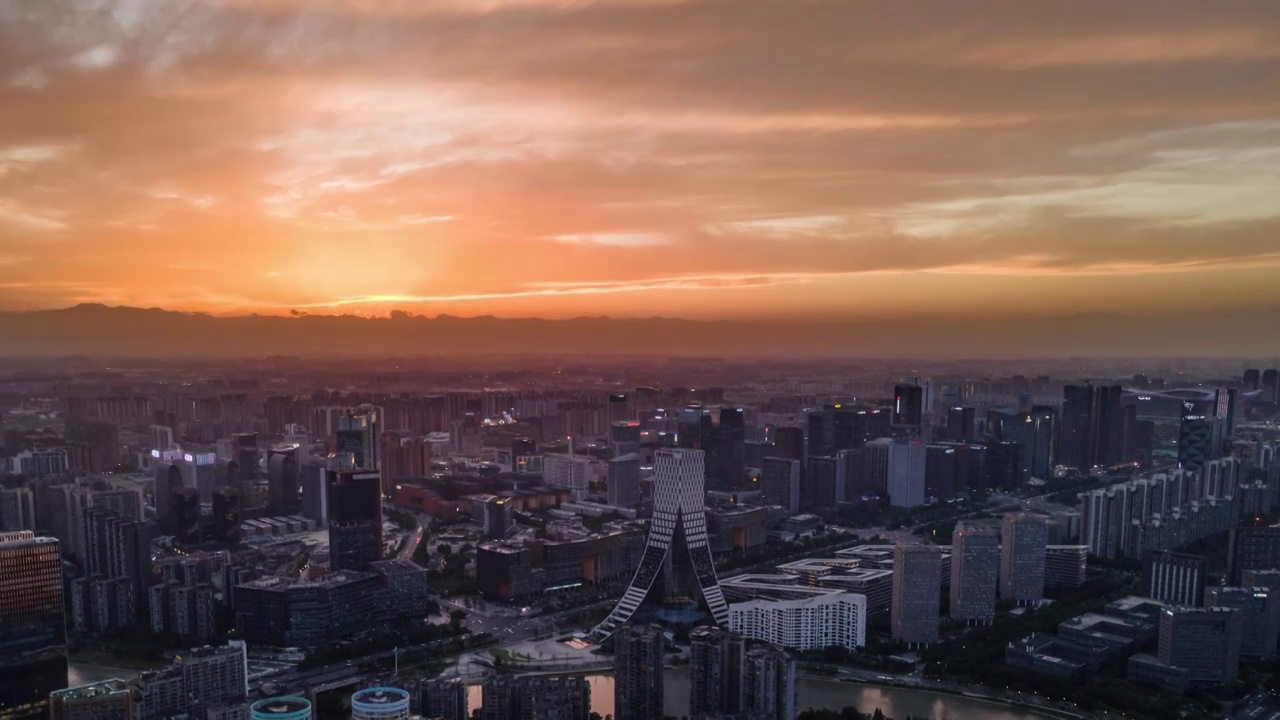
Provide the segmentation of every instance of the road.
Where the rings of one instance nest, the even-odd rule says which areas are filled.
[[[409,536],[397,555],[398,559],[405,560],[411,560],[423,538],[425,533],[425,528],[428,523],[426,516],[416,515],[417,523],[417,527]]]

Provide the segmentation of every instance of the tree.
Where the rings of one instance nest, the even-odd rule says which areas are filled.
[[[872,716],[872,720],[886,720],[884,715],[880,708],[877,707],[874,712]]]
[[[450,624],[456,627],[461,624],[466,618],[466,612],[455,608],[450,614]]]

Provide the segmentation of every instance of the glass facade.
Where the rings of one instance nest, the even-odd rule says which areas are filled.
[[[36,536],[29,532],[0,534],[0,717],[33,717],[46,715],[49,694],[67,687],[67,652],[61,559],[58,540]]]

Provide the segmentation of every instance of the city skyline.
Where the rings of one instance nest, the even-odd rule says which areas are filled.
[[[755,2],[749,12],[724,0],[504,0],[428,3],[205,0],[183,3],[58,1],[0,8],[0,98],[7,116],[0,142],[0,310],[48,309],[93,302],[237,315],[410,312],[560,318],[587,315],[744,319],[1023,315],[1038,319],[1107,312],[1132,323],[1151,313],[1196,312],[1206,324],[1276,304],[1280,105],[1269,80],[1280,72],[1280,8],[1269,2],[1041,6],[998,0],[962,7],[940,1],[900,8],[862,2]]]

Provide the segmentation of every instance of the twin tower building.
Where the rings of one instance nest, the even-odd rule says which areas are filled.
[[[657,451],[654,463],[654,505],[647,541],[637,570],[629,586],[609,616],[592,630],[591,637],[600,642],[638,615],[660,614],[664,612],[686,612],[689,605],[698,604],[722,627],[728,627],[729,609],[717,580],[708,541],[705,506],[705,458],[703,450],[674,448]]]

